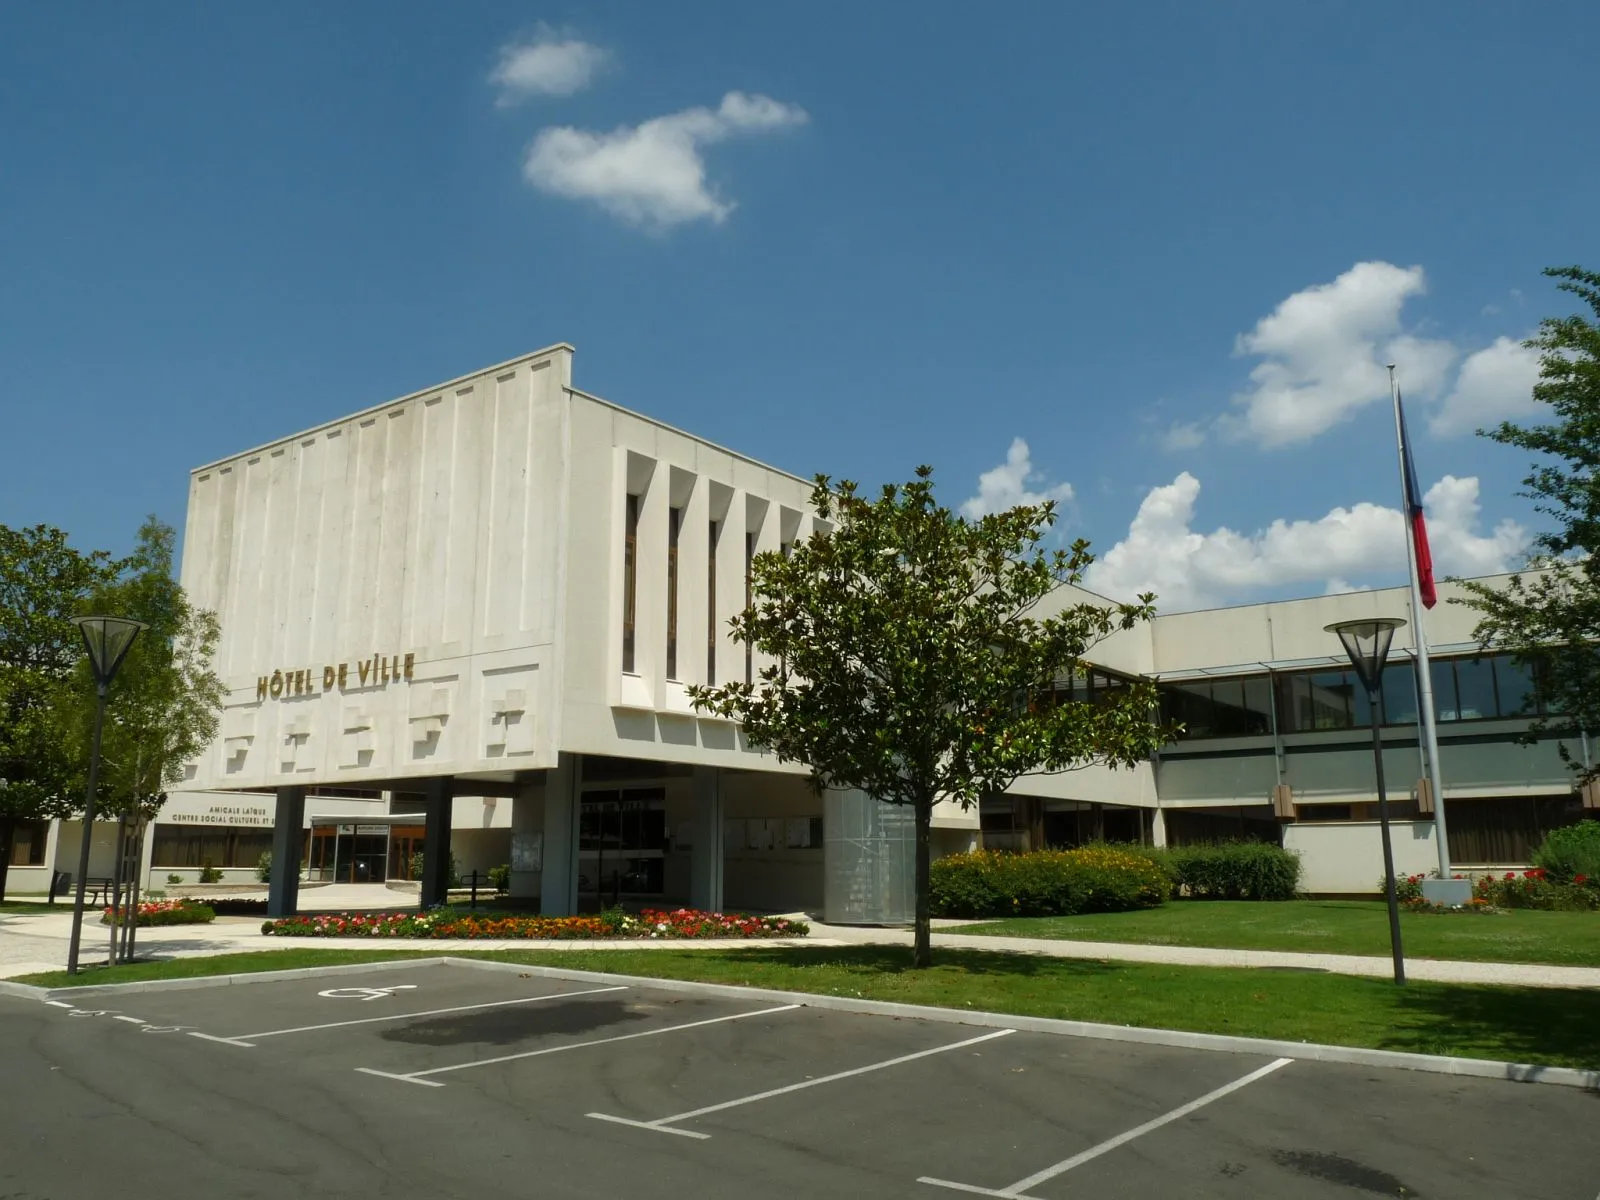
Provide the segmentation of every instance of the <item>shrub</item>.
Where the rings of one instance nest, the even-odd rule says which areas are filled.
[[[175,873],[169,873],[166,878],[167,885],[181,885],[184,881],[182,876]]]
[[[272,855],[271,851],[265,851],[259,856],[255,870],[256,879],[263,883],[271,883],[271,875]]]
[[[1396,876],[1396,894],[1397,902],[1404,904],[1421,903],[1423,898],[1422,883],[1425,877],[1422,873],[1408,876]],[[1387,893],[1387,878],[1380,878],[1375,889],[1381,896]]]
[[[1600,879],[1600,821],[1584,820],[1573,825],[1551,831],[1533,855],[1533,863],[1544,871],[1555,883],[1570,884],[1579,876],[1589,879]]]
[[[1154,907],[1164,902],[1172,890],[1167,876],[1152,859],[1109,846],[1092,846],[1068,851],[1042,851],[1018,854],[982,850],[940,858],[930,865],[931,906],[934,916],[948,917],[1048,916]]]
[[[198,881],[202,884],[213,884],[220,883],[223,878],[222,871],[213,864],[211,860],[207,859],[202,862]]]
[[[411,856],[410,865],[410,878],[414,881],[420,881],[423,875],[424,863],[424,852],[419,850]],[[458,888],[462,886],[462,880],[457,859],[452,852],[450,859],[449,879],[448,886],[452,888]]]
[[[504,864],[490,869],[488,873],[489,880],[491,885],[497,893],[503,894],[509,891],[511,869],[509,864]]]
[[[1297,894],[1301,868],[1298,855],[1270,842],[1235,841],[1221,843],[1166,848],[1165,855],[1167,870],[1182,894],[1194,899],[1274,901],[1291,900]]]

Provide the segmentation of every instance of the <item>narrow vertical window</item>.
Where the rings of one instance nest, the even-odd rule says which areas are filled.
[[[668,524],[667,569],[667,606],[666,677],[671,680],[678,680],[677,659],[678,590],[678,551],[682,512],[680,508],[670,508]]]
[[[623,609],[622,670],[631,674],[635,669],[635,640],[637,573],[637,541],[639,497],[630,493],[626,498],[626,509],[624,551],[624,588]]]
[[[756,536],[755,532],[747,532],[745,542],[745,609],[749,610],[753,601],[753,559],[755,554]],[[745,644],[745,675],[747,684],[753,684],[753,644],[747,640]]]
[[[705,686],[714,686],[716,679],[717,612],[717,547],[721,524],[713,519],[708,526],[707,620],[707,653]]]

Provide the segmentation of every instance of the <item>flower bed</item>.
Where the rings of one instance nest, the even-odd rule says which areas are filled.
[[[1474,900],[1497,907],[1573,911],[1600,910],[1600,881],[1578,873],[1567,883],[1552,878],[1543,868],[1536,867],[1520,873],[1509,871],[1500,876],[1486,875],[1475,880],[1473,888]]]
[[[133,920],[136,927],[197,924],[212,923],[217,913],[209,906],[185,899],[170,900],[144,901],[138,904]],[[101,924],[123,924],[128,920],[129,908],[125,905],[115,912],[109,905],[103,910]]]
[[[1600,911],[1600,881],[1578,873],[1569,881],[1558,881],[1542,868],[1535,867],[1521,872],[1509,871],[1499,875],[1487,874],[1474,878],[1471,898],[1466,905],[1451,907],[1428,903],[1422,895],[1423,874],[1396,877],[1396,893],[1399,904],[1410,912],[1497,912],[1512,908],[1558,911]],[[1457,873],[1453,878],[1462,879],[1467,877]]]
[[[262,925],[262,934],[297,937],[361,937],[421,939],[672,939],[800,937],[810,932],[806,923],[785,918],[749,916],[689,910],[645,910],[637,915],[611,909],[599,915],[563,917],[499,916],[438,909],[425,912],[315,914],[270,920]]]

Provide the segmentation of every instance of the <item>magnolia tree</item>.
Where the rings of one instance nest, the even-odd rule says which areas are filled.
[[[1532,391],[1551,419],[1545,424],[1521,426],[1506,422],[1482,435],[1539,456],[1523,485],[1539,511],[1554,521],[1554,528],[1536,538],[1535,571],[1513,575],[1503,588],[1467,582],[1465,603],[1483,614],[1474,633],[1484,646],[1505,648],[1533,670],[1545,713],[1531,723],[1524,741],[1550,735],[1573,738],[1600,725],[1600,528],[1600,340],[1600,274],[1572,267],[1546,270],[1562,290],[1580,298],[1592,313],[1545,319],[1527,346],[1540,352],[1540,376]],[[1596,773],[1573,762],[1565,742],[1560,747],[1562,757],[1587,777]]]
[[[183,780],[185,766],[200,756],[215,738],[226,689],[212,665],[221,631],[214,613],[195,608],[174,576],[174,529],[151,516],[140,528],[134,553],[120,563],[120,578],[97,590],[90,602],[95,610],[144,622],[148,626],[135,641],[117,674],[108,697],[97,812],[139,824],[154,816],[166,799],[166,788]],[[84,662],[79,693],[84,745],[93,709],[93,691]]]
[[[1116,631],[1133,629],[1153,616],[1153,595],[1131,604],[1076,599],[1047,603],[1060,588],[1078,582],[1092,559],[1086,541],[1051,552],[1042,543],[1055,518],[1055,504],[1027,505],[969,521],[936,503],[930,467],[920,467],[915,480],[864,500],[852,482],[817,476],[811,502],[823,528],[785,554],[762,552],[752,561],[752,604],[730,622],[734,638],[771,658],[756,683],[690,688],[695,708],[740,721],[750,743],[810,768],[814,787],[860,790],[883,801],[915,810],[915,966],[930,964],[929,837],[934,805],[947,800],[968,808],[1027,774],[1069,771],[1096,763],[1127,768],[1147,759],[1169,736],[1154,720],[1155,694],[1149,685],[1132,686],[1105,703],[1055,702],[1057,683],[1081,668],[1091,647]]]
[[[69,545],[65,532],[46,525],[15,529],[0,524],[0,893],[2,897],[17,829],[21,824],[71,815],[83,801],[83,749],[70,724],[62,719],[74,696],[73,672],[83,653],[81,637],[73,621],[89,594],[112,578],[118,566],[103,552],[82,553]]]

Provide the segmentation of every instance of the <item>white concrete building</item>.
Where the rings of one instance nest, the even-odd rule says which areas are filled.
[[[809,483],[573,388],[571,346],[557,345],[198,468],[191,477],[182,579],[194,603],[218,612],[223,633],[217,666],[230,689],[219,737],[156,823],[144,864],[151,885],[210,864],[245,879],[270,841],[275,861],[302,860],[311,878],[407,878],[417,849],[448,844],[463,871],[510,863],[513,890],[560,914],[611,896],[783,910],[824,905],[826,861],[838,888],[876,878],[873,855],[905,830],[862,797],[817,797],[801,772],[749,748],[735,725],[692,712],[686,685],[749,678],[762,664],[729,638],[727,619],[745,605],[749,558],[810,534]],[[1086,841],[1279,837],[1303,855],[1309,892],[1370,892],[1380,877],[1366,704],[1325,624],[1354,615],[1411,616],[1404,591],[1390,590],[1165,616],[1097,647],[1094,672],[1074,685],[1084,695],[1153,677],[1188,736],[1139,769],[1029,778],[974,811],[936,814],[936,850]],[[1515,746],[1531,684],[1507,660],[1473,659],[1471,611],[1444,602],[1424,616],[1435,653],[1443,773],[1455,862],[1484,866],[1523,862],[1541,830],[1582,813],[1553,745]],[[1404,633],[1385,681],[1384,737],[1402,871],[1433,866],[1432,822],[1413,819],[1420,762]],[[77,825],[30,833],[10,887],[43,892],[50,864],[76,863]],[[442,898],[449,861],[440,850],[422,879],[425,898]],[[1275,786],[1292,788],[1297,820],[1280,827],[1269,804]],[[293,877],[275,871],[273,909],[293,908]],[[110,827],[94,871],[110,871]]]

